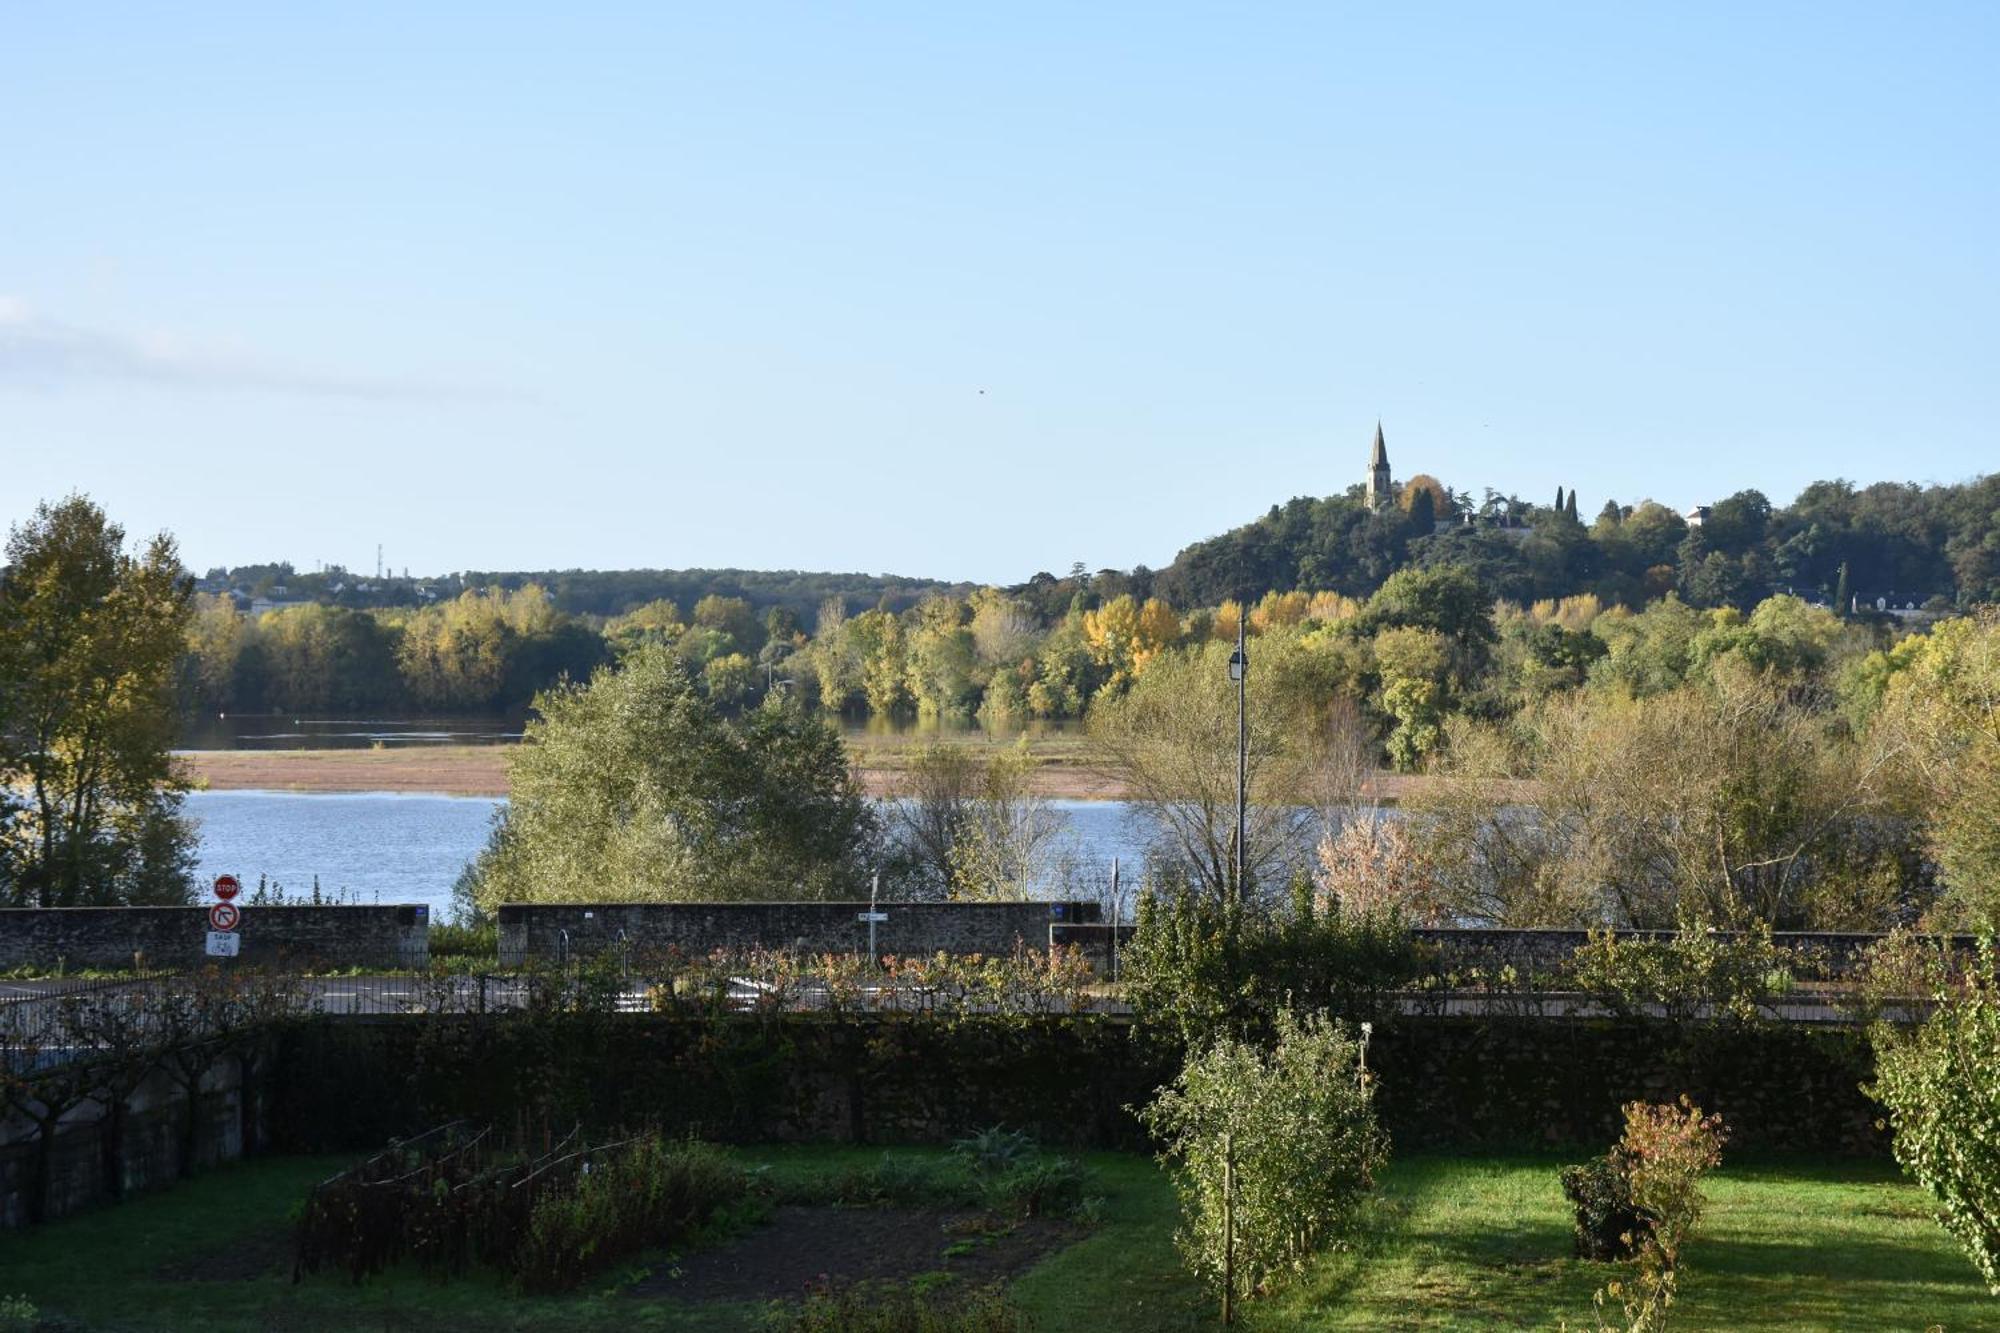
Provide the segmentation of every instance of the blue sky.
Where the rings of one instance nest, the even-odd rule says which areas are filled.
[[[0,520],[79,488],[137,532],[170,528],[194,567],[276,558],[400,569],[737,565],[853,569],[1015,582],[1044,567],[1153,564],[1294,494],[1332,494],[1359,478],[1378,415],[1399,475],[1429,470],[1454,487],[1690,504],[1753,485],[1782,503],[1812,478],[1957,480],[1995,466],[2000,7],[1931,5],[681,6],[110,6],[81,3],[0,10]]]

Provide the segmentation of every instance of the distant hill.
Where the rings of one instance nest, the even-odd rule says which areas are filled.
[[[1684,513],[1647,501],[1581,509],[1573,493],[1541,505],[1487,490],[1479,500],[1462,491],[1448,492],[1446,507],[1412,513],[1403,487],[1391,488],[1405,502],[1372,507],[1362,486],[1331,498],[1295,498],[1250,522],[1182,549],[1170,566],[1151,574],[1148,591],[1184,608],[1305,588],[1365,597],[1400,567],[1451,564],[1471,568],[1494,595],[1521,602],[1593,592],[1607,602],[1639,606],[1672,590],[1692,605],[1750,605],[1775,591],[1901,607],[1929,602],[1963,605],[2000,600],[2000,473],[1953,484],[1814,482],[1788,506],[1776,506],[1758,490],[1743,490]]]
[[[809,627],[819,606],[828,598],[841,597],[852,612],[884,604],[899,612],[936,593],[964,595],[974,586],[905,576],[826,572],[717,569],[592,571],[574,569],[538,571],[466,571],[462,576],[465,587],[497,586],[512,590],[534,582],[549,592],[559,609],[577,614],[613,616],[657,599],[673,600],[685,614],[702,596],[741,597],[760,613],[775,605],[789,608]]]

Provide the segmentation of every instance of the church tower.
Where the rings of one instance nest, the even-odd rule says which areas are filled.
[[[1368,502],[1371,512],[1380,512],[1394,506],[1394,495],[1390,468],[1381,425],[1379,420],[1373,442],[1369,467],[1368,488]]]

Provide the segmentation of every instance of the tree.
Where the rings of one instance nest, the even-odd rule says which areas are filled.
[[[1400,504],[1403,509],[1413,513],[1420,495],[1426,494],[1430,496],[1433,515],[1437,517],[1447,516],[1455,512],[1449,490],[1434,476],[1420,472],[1405,483],[1400,494]]]
[[[1982,948],[1982,963],[1963,979],[1963,990],[1940,990],[1931,1016],[1914,1033],[1898,1034],[1886,1027],[1877,1030],[1876,1082],[1867,1091],[1887,1108],[1897,1162],[1937,1201],[1939,1220],[1973,1263],[1993,1294],[2000,1295],[2000,1159],[1997,1155],[1992,1126],[2000,1122],[2000,1008],[1990,954]]]
[[[1904,780],[1897,786],[1922,794],[1913,812],[1922,820],[1927,844],[1960,911],[1982,930],[2000,929],[2000,611],[1987,610],[1977,617],[1942,622],[1929,635],[1904,642],[1889,655],[1893,672],[1872,730],[1879,751],[1894,759]]]
[[[636,650],[619,669],[600,669],[587,685],[563,684],[539,695],[524,741],[509,760],[511,799],[474,892],[482,909],[513,901],[710,901],[835,899],[863,893],[876,848],[876,819],[856,786],[838,733],[791,701],[775,695],[735,723],[724,721],[669,649],[652,645]]]
[[[1436,510],[1434,498],[1429,490],[1422,490],[1414,494],[1408,507],[1409,525],[1413,536],[1431,535],[1436,528]]]
[[[1640,700],[1589,690],[1525,708],[1505,730],[1454,721],[1446,760],[1434,780],[1409,800],[1413,835],[1437,869],[1440,893],[1455,918],[1512,926],[1601,923],[1642,928],[1765,923],[1776,929],[1879,930],[1917,894],[1910,835],[1885,811],[1883,764],[1828,728],[1825,717],[1801,704],[1786,687],[1738,664],[1706,681]],[[1499,796],[1507,779],[1528,779],[1537,791],[1533,810],[1525,812]]]
[[[185,902],[191,890],[186,873],[193,835],[179,814],[184,784],[172,764],[174,679],[192,615],[192,583],[182,572],[173,539],[161,533],[136,555],[126,553],[124,532],[86,497],[73,496],[55,505],[41,505],[30,522],[13,530],[7,545],[8,566],[0,583],[0,785],[23,788],[27,802],[11,809],[0,803],[0,902],[47,907],[129,902]]]
[[[1135,813],[1152,826],[1155,859],[1188,877],[1201,892],[1227,897],[1232,887],[1237,781],[1237,692],[1226,671],[1232,644],[1213,643],[1161,655],[1126,695],[1099,699],[1090,710],[1090,738],[1104,765],[1121,778]],[[1300,788],[1294,725],[1298,720],[1284,693],[1258,684],[1273,675],[1271,655],[1253,649],[1249,718],[1249,803],[1243,865],[1250,884],[1278,885],[1288,880],[1299,859],[1310,812],[1294,804]]]

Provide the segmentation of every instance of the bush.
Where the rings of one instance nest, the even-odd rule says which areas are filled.
[[[1276,1045],[1269,1051],[1227,1036],[1190,1057],[1178,1079],[1139,1114],[1163,1143],[1182,1209],[1183,1225],[1177,1240],[1189,1267],[1228,1301],[1276,1282],[1352,1231],[1362,1201],[1387,1158],[1388,1143],[1376,1120],[1363,1046],[1325,1014],[1300,1019],[1287,1007],[1276,1014]]]
[[[952,1149],[954,1155],[978,1173],[989,1174],[1013,1168],[1032,1158],[1037,1153],[1037,1146],[1032,1138],[1024,1133],[995,1126],[954,1142]]]
[[[647,1136],[585,1164],[568,1188],[547,1193],[536,1201],[513,1261],[514,1276],[530,1292],[565,1291],[620,1259],[652,1246],[677,1241],[711,1218],[724,1205],[746,1194],[747,1182],[743,1172],[712,1147],[691,1141],[669,1147],[656,1136]]]
[[[39,1314],[37,1307],[24,1295],[0,1297],[0,1333],[31,1333],[38,1326]]]
[[[1029,1218],[1048,1216],[1071,1217],[1083,1207],[1088,1174],[1074,1158],[1039,1158],[1021,1163],[992,1178],[986,1190],[987,1207]]]
[[[1289,903],[1276,909],[1250,907],[1186,891],[1164,896],[1149,894],[1140,900],[1135,933],[1122,956],[1133,1011],[1144,1022],[1189,1045],[1198,1046],[1218,1037],[1268,1034],[1273,1014],[1287,1004],[1360,1022],[1386,1015],[1388,993],[1406,987],[1421,969],[1421,954],[1402,917],[1388,911],[1352,917],[1320,908],[1310,879],[1296,883]]]
[[[1643,1225],[1628,1234],[1639,1263],[1639,1274],[1629,1283],[1616,1280],[1595,1295],[1601,1328],[1603,1310],[1612,1298],[1620,1302],[1632,1333],[1664,1329],[1676,1294],[1682,1248],[1698,1222],[1706,1201],[1699,1187],[1700,1178],[1718,1164],[1726,1134],[1720,1116],[1706,1116],[1684,1095],[1675,1106],[1631,1102],[1624,1107],[1625,1132],[1604,1163],[1621,1174],[1634,1213]]]
[[[1663,939],[1622,939],[1609,930],[1592,930],[1588,943],[1576,950],[1572,962],[1578,987],[1601,998],[1621,1017],[1651,1017],[1657,1014],[1683,1024],[1701,1018],[1749,1023],[1763,1018],[1766,1004],[1790,991],[1790,957],[1775,945],[1769,926],[1758,922],[1741,931],[1718,932],[1691,920]]]
[[[1989,941],[1982,941],[1983,968],[1966,974],[1957,993],[1939,989],[1934,1012],[1912,1035],[1898,1036],[1885,1026],[1877,1027],[1877,1078],[1869,1092],[1888,1108],[1895,1156],[1902,1168],[1938,1201],[1940,1219],[1996,1295],[2000,1295],[2000,1141],[1993,1129],[2000,1121],[2000,1014]]]
[[[1565,1167],[1560,1174],[1562,1189],[1575,1210],[1575,1254],[1580,1258],[1599,1262],[1626,1259],[1633,1256],[1643,1221],[1632,1201],[1627,1166],[1617,1150],[1581,1165]]]
[[[453,958],[474,958],[489,961],[498,968],[498,929],[496,924],[488,922],[481,924],[435,923],[428,930],[429,955],[434,960]]]

